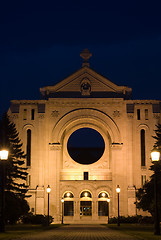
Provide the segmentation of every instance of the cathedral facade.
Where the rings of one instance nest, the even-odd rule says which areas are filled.
[[[137,211],[135,204],[136,198],[136,190],[142,186],[149,178],[152,173],[149,169],[151,164],[150,153],[153,147],[154,141],[153,137],[155,126],[160,120],[160,101],[156,100],[131,100],[132,89],[125,86],[118,86],[103,76],[99,74],[89,66],[88,60],[91,55],[88,50],[84,50],[81,54],[83,61],[82,67],[77,71],[54,86],[47,86],[40,88],[41,100],[12,100],[9,111],[9,115],[14,122],[22,140],[24,150],[27,154],[25,165],[28,170],[28,178],[26,183],[29,187],[29,192],[32,196],[27,200],[29,201],[30,209],[33,214],[47,214],[48,208],[48,197],[49,195],[49,211],[55,223],[60,223],[63,215],[63,223],[107,223],[108,216],[113,217],[118,215],[118,194],[116,191],[117,186],[120,186],[119,201],[119,213],[123,216],[128,216],[136,215]],[[69,140],[80,130],[87,132],[94,131],[103,140],[103,147],[93,149],[93,155],[89,153],[88,149],[83,149],[83,154],[81,155],[79,149],[72,149],[69,145]],[[52,191],[48,195],[47,190],[48,185]]]

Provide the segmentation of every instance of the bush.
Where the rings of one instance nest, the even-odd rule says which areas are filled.
[[[154,222],[154,218],[150,216],[145,216],[139,219],[139,223],[144,224],[153,224]]]
[[[48,222],[48,216],[40,214],[34,215],[31,213],[28,214],[22,217],[22,223],[27,224],[42,224],[43,226],[47,226]],[[49,224],[53,222],[53,220],[52,216],[49,216]]]
[[[137,216],[127,216],[129,217],[120,216],[120,223],[128,223],[132,224],[137,223],[153,223],[153,218],[151,217],[144,217],[140,215],[135,215]],[[117,219],[118,218],[114,217],[109,219],[109,223],[115,223],[113,224],[117,223]]]

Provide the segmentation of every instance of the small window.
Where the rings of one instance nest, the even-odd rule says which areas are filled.
[[[31,131],[29,128],[27,131],[27,166],[31,166]]]
[[[148,109],[145,109],[145,120],[148,120]]]
[[[88,172],[84,172],[84,180],[88,180]]]
[[[27,109],[24,109],[23,116],[23,120],[27,120]]]
[[[35,120],[34,119],[35,115],[34,117],[35,113],[35,109],[32,109],[31,112],[31,120]]]
[[[28,174],[27,176],[26,183],[27,186],[31,186],[31,175]]]
[[[141,178],[141,182],[142,188],[146,182],[146,175],[142,175]]]
[[[140,109],[137,109],[137,120],[140,120]]]
[[[141,140],[140,138],[141,142],[141,166],[145,166],[145,131],[143,128],[140,132],[140,136]]]

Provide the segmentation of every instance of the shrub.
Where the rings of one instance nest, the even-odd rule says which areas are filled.
[[[153,224],[154,222],[154,218],[150,216],[145,216],[139,219],[139,223],[144,224]]]
[[[48,216],[40,214],[34,215],[31,213],[28,214],[22,217],[22,223],[27,224],[43,224],[41,225],[46,226],[48,222]],[[52,223],[53,221],[53,220],[52,216],[49,216],[49,223]]]
[[[138,223],[141,221],[139,220],[143,218],[142,217],[141,215],[138,215],[134,216],[127,216],[129,217],[120,216],[120,223],[128,223],[132,224],[134,223]],[[113,224],[117,223],[117,219],[118,218],[114,217],[109,219],[109,223],[115,223]]]

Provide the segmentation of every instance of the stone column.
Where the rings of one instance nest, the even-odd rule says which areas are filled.
[[[135,191],[135,187],[128,187],[128,214],[129,216],[133,216],[136,215],[136,205],[133,203],[136,201],[136,197],[135,193],[136,195]]]
[[[49,155],[48,175],[48,181],[51,188],[50,199],[50,204],[51,214],[54,218],[54,222],[56,223],[60,223],[61,219],[61,205],[60,186],[60,170],[61,152],[61,145],[59,144],[50,144]]]

